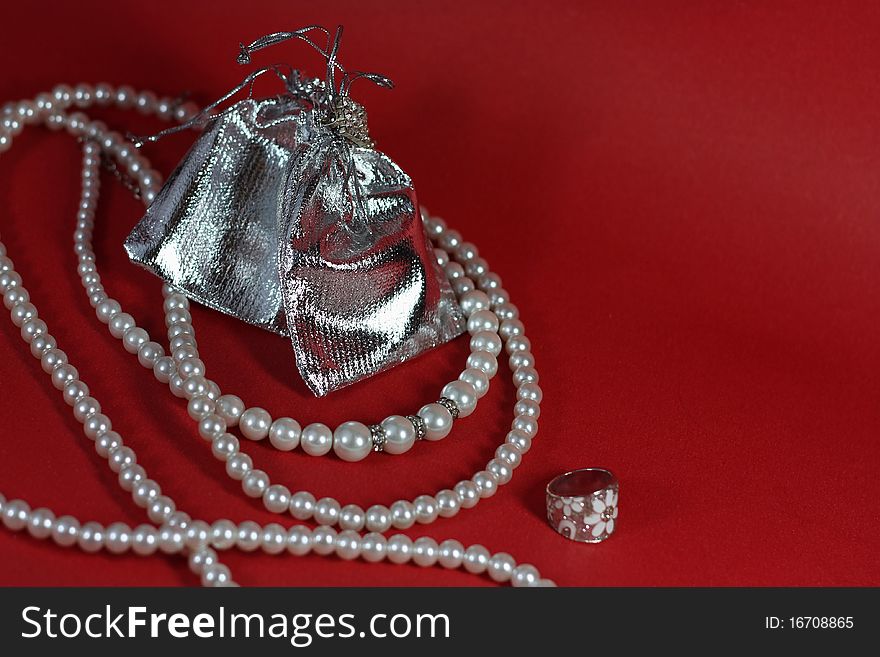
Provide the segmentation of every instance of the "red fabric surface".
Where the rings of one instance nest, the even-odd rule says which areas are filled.
[[[349,66],[384,72],[398,83],[392,93],[364,83],[354,94],[367,106],[376,142],[414,177],[422,202],[477,244],[519,307],[534,347],[545,395],[539,435],[512,483],[478,507],[409,534],[479,542],[537,566],[564,585],[878,585],[880,321],[880,146],[877,36],[880,14],[876,3],[543,3],[325,3],[313,10],[298,2],[11,4],[0,28],[0,100],[30,97],[60,82],[106,81],[211,101],[243,76],[234,62],[238,42],[314,22],[347,26],[341,59]],[[177,400],[137,364],[95,319],[76,277],[71,235],[78,193],[80,148],[66,135],[30,129],[0,159],[0,232],[42,315],[140,460],[182,508],[201,518],[276,520],[227,478]],[[1,491],[86,520],[144,522],[8,321],[0,322]],[[307,394],[285,340],[199,307],[193,311],[208,372],[225,389],[278,414],[331,424],[414,411],[458,375],[468,349],[463,338],[389,373],[319,400]],[[406,456],[350,464],[247,444],[245,450],[279,482],[365,505],[447,488],[484,465],[507,430],[514,396],[505,365],[476,411],[440,444],[420,444]],[[182,558],[89,555],[4,531],[0,533],[0,581],[4,584],[195,584]],[[268,585],[484,585],[492,582],[460,572],[324,559],[227,554],[238,582]],[[598,547],[571,543],[551,532],[543,518],[543,486],[561,470],[595,465],[612,468],[622,480],[619,532]],[[158,280],[126,261],[121,241],[142,213],[138,203],[107,177],[98,220],[95,243],[106,287],[155,336],[164,337]],[[303,45],[289,44],[257,57],[257,63],[286,60],[320,74],[319,59]],[[147,149],[160,171],[169,172],[192,138],[183,135]],[[103,118],[122,129],[154,130],[161,124],[130,113],[103,111]]]

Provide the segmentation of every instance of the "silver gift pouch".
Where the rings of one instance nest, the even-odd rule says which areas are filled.
[[[208,118],[200,135],[124,243],[129,257],[200,303],[291,339],[299,373],[317,397],[387,369],[461,334],[466,324],[446,277],[438,265],[423,225],[412,181],[391,159],[371,147],[363,109],[344,93],[331,93],[332,83],[302,77],[295,71],[285,76],[285,94],[272,98],[243,100]]]

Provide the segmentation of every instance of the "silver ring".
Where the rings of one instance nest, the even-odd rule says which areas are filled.
[[[616,477],[608,470],[600,468],[583,468],[559,475],[549,482],[546,489],[547,522],[561,535],[577,542],[596,543],[606,540],[616,529],[618,510],[619,483]]]

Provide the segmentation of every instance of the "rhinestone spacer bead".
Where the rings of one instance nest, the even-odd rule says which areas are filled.
[[[450,399],[445,397],[441,397],[437,403],[445,407],[450,413],[454,419],[459,419],[460,411],[457,405],[454,401]]]
[[[384,451],[384,445],[386,438],[383,428],[379,425],[369,425],[369,429],[373,446],[373,451],[378,452]]]
[[[426,429],[424,419],[417,415],[409,415],[405,417],[413,424],[416,431],[416,439],[421,440],[425,438],[426,434]]]

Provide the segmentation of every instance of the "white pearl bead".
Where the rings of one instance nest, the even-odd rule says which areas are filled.
[[[533,368],[535,364],[535,360],[533,354],[529,351],[519,351],[510,355],[509,362],[511,369],[516,370],[524,367]]]
[[[453,490],[444,489],[434,495],[437,504],[437,508],[439,516],[448,518],[456,515],[459,511],[461,507],[458,497]]]
[[[540,405],[534,401],[526,399],[521,399],[514,405],[514,414],[518,416],[527,416],[536,419],[540,418]]]
[[[247,438],[251,440],[257,441],[265,439],[268,435],[272,420],[270,414],[264,409],[257,407],[252,407],[244,411],[241,416],[239,422],[239,427],[242,434]]]
[[[475,409],[477,404],[477,395],[473,386],[463,381],[453,381],[446,385],[441,392],[441,396],[452,400],[457,406],[459,410],[459,418],[468,417]]]
[[[84,397],[88,396],[90,391],[87,385],[83,382],[79,380],[68,381],[63,390],[63,395],[65,402],[69,405],[73,406],[76,402]]]
[[[386,555],[387,545],[387,540],[382,534],[375,532],[369,532],[362,537],[361,542],[361,558],[368,562],[375,563],[384,559]]]
[[[500,552],[493,555],[489,560],[487,570],[490,578],[497,582],[504,582],[509,581],[516,565],[514,560],[508,553]]]
[[[414,511],[417,522],[421,524],[429,524],[435,521],[439,514],[435,498],[429,495],[420,495],[413,500]]]
[[[111,430],[112,426],[109,418],[103,414],[99,413],[91,416],[84,421],[84,432],[86,436],[92,440],[96,440],[98,436]]]
[[[339,502],[332,498],[328,497],[323,497],[315,503],[313,516],[315,521],[321,525],[335,525],[338,520],[340,512],[340,506]]]
[[[212,524],[211,529],[211,544],[217,549],[225,550],[232,548],[235,544],[237,536],[237,526],[231,520],[225,519],[219,519]]]
[[[270,486],[263,492],[263,502],[266,509],[271,512],[276,513],[288,512],[291,496],[289,489],[283,485],[275,484]]]
[[[107,458],[112,454],[123,446],[123,442],[121,436],[115,431],[108,430],[99,433],[95,440],[95,450],[102,458]]]
[[[475,544],[468,547],[465,551],[463,561],[463,565],[466,571],[473,574],[480,574],[486,571],[491,557],[489,550],[480,544]]]
[[[292,495],[290,501],[289,510],[292,516],[299,520],[306,520],[312,517],[314,513],[316,502],[315,497],[310,493],[303,490]]]
[[[126,331],[136,325],[134,318],[129,313],[120,312],[113,317],[107,325],[112,336],[118,339],[123,337]]]
[[[360,557],[361,547],[361,542],[359,534],[351,530],[343,530],[337,534],[335,544],[335,551],[337,556],[344,560],[352,560]]]
[[[464,558],[464,546],[457,540],[449,539],[442,542],[439,546],[438,561],[442,567],[449,569],[454,569],[461,566]]]
[[[163,383],[168,383],[172,375],[176,373],[176,365],[174,360],[170,357],[165,356],[157,359],[153,367],[153,372],[156,379]]]
[[[82,525],[77,538],[77,544],[80,549],[87,553],[93,553],[97,552],[102,548],[105,538],[104,527],[96,522],[88,522]]]
[[[270,523],[265,526],[262,531],[261,543],[263,551],[269,554],[279,554],[287,549],[287,533],[285,528],[277,523]]]
[[[455,262],[449,262],[444,268],[448,279],[453,280],[461,278],[465,276],[464,268],[459,263]]]
[[[362,530],[366,521],[366,515],[364,511],[360,506],[353,504],[349,504],[341,508],[339,519],[339,526],[343,529],[358,531]]]
[[[199,421],[208,416],[215,413],[217,404],[206,396],[198,396],[189,400],[187,406],[187,411],[190,417],[194,420]],[[218,413],[222,419],[223,416]]]
[[[489,377],[482,370],[474,368],[468,368],[459,375],[459,380],[466,382],[473,386],[478,398],[481,398],[487,394],[490,386]]]
[[[542,402],[543,396],[542,390],[537,383],[523,383],[518,388],[517,393],[517,397],[522,400],[529,400],[538,403]]]
[[[514,469],[520,465],[522,461],[522,453],[515,447],[506,443],[501,445],[495,450],[495,458],[505,463]]]
[[[46,508],[33,509],[28,518],[27,529],[30,535],[36,538],[41,539],[49,537],[51,534],[54,526],[55,516],[53,512]]]
[[[512,319],[516,319],[519,314],[518,308],[513,304],[509,302],[494,304],[494,309],[500,320]]]
[[[84,396],[74,403],[73,408],[73,413],[76,420],[81,423],[85,421],[88,416],[101,412],[101,407],[99,402],[91,396]]]
[[[149,341],[142,344],[139,348],[137,354],[138,360],[141,365],[146,368],[152,369],[159,358],[164,357],[164,349],[160,344],[154,341]]]
[[[537,585],[540,580],[540,574],[535,566],[528,564],[522,564],[513,568],[511,579],[512,586],[517,587],[533,587]]]
[[[132,491],[132,499],[136,505],[142,508],[146,508],[149,504],[161,494],[161,488],[158,483],[151,479],[143,479],[133,486]]]
[[[475,290],[475,285],[473,280],[466,276],[465,276],[451,280],[450,283],[455,294],[460,299],[467,293]]]
[[[424,567],[429,567],[434,565],[437,561],[439,557],[439,547],[437,543],[434,539],[427,537],[420,537],[413,542],[413,553],[412,560],[418,565]]]
[[[77,519],[69,515],[65,515],[56,519],[52,532],[52,538],[55,543],[61,546],[66,547],[74,545],[78,539],[80,528],[80,524]]]
[[[246,473],[242,479],[242,490],[248,497],[257,498],[262,497],[264,493],[270,484],[269,476],[264,471],[256,469],[251,469]]]
[[[453,490],[458,497],[459,503],[462,508],[471,508],[477,504],[480,498],[480,489],[472,480],[463,480],[456,484]]]
[[[531,417],[520,415],[515,417],[511,425],[511,429],[520,431],[524,434],[533,439],[537,433],[538,429],[538,421]]]
[[[328,426],[320,423],[312,423],[303,428],[300,441],[300,445],[305,453],[312,456],[321,456],[326,454],[333,448],[333,432]]]
[[[486,471],[479,471],[471,479],[473,483],[477,486],[480,492],[480,497],[484,499],[492,496],[497,492],[498,486],[498,480],[493,474]]]
[[[217,414],[223,417],[229,427],[237,426],[245,409],[245,405],[241,398],[235,395],[225,394],[216,399],[216,410]]]
[[[527,453],[530,448],[532,440],[530,437],[521,431],[517,430],[511,430],[507,435],[505,439],[506,443],[514,446],[523,454]]]
[[[269,431],[269,442],[277,449],[283,451],[289,451],[295,449],[299,444],[302,431],[300,424],[294,419],[287,417],[283,417],[275,420],[271,425]]]
[[[159,495],[148,503],[147,508],[147,514],[150,520],[157,524],[166,522],[171,515],[176,511],[176,506],[173,500],[167,496],[163,495]]]
[[[55,348],[50,348],[43,353],[40,360],[43,371],[49,374],[59,365],[64,364],[68,362],[67,354],[62,350]]]
[[[131,546],[132,538],[131,529],[126,523],[117,522],[109,525],[106,530],[105,537],[105,545],[108,551],[114,554],[121,554],[127,551]]]
[[[495,476],[500,486],[501,485],[505,485],[512,479],[513,473],[513,468],[507,463],[496,458],[491,460],[487,463],[486,470],[488,472]]]
[[[386,546],[386,556],[389,561],[396,564],[403,564],[408,562],[412,558],[413,550],[413,541],[408,536],[401,534],[395,534],[388,539]]]
[[[384,419],[380,425],[384,433],[385,441],[382,449],[387,453],[397,455],[407,452],[413,445],[416,439],[416,430],[412,423],[405,417],[398,415],[393,415]]]
[[[324,556],[331,554],[335,549],[336,530],[328,526],[322,526],[314,529],[312,533],[312,550],[317,554]]]
[[[200,420],[198,427],[199,434],[204,439],[208,441],[212,441],[226,432],[226,423],[219,415],[211,414]]]
[[[497,332],[499,327],[499,320],[496,314],[489,310],[478,310],[471,314],[467,320],[467,330],[472,335],[482,331],[486,331]]]
[[[495,356],[499,355],[503,346],[502,341],[498,334],[490,331],[479,331],[472,335],[469,344],[471,351],[486,351]]]
[[[166,525],[160,528],[158,538],[159,546],[159,550],[166,554],[172,554],[182,550],[185,542],[185,535],[181,529],[168,525]]]
[[[97,318],[103,323],[107,324],[117,314],[121,312],[121,306],[115,299],[107,299],[100,303],[99,303],[95,309]]]
[[[508,354],[513,354],[519,352],[528,352],[531,348],[530,340],[524,335],[518,335],[509,338],[504,346]]]
[[[476,245],[470,242],[461,242],[456,250],[456,254],[459,259],[463,261],[469,261],[478,257],[479,253]]]
[[[146,473],[143,467],[139,465],[133,465],[121,470],[119,474],[118,481],[121,488],[126,491],[131,491],[136,484],[146,478]]]
[[[500,323],[498,333],[503,339],[509,339],[518,336],[524,335],[525,331],[524,323],[517,319],[505,319]]]
[[[496,357],[488,351],[474,351],[469,356],[467,360],[467,367],[480,370],[485,373],[488,378],[494,377],[498,369],[498,363]]]
[[[42,319],[32,319],[21,325],[21,339],[29,344],[34,341],[35,338],[48,332],[49,328]]]
[[[212,548],[201,548],[203,549],[191,551],[188,557],[188,563],[190,571],[198,575],[202,573],[206,568],[219,564],[217,553]]]
[[[244,552],[252,552],[259,548],[262,540],[262,528],[256,522],[250,521],[244,521],[238,525],[236,540],[236,546]]]
[[[130,448],[126,446],[121,446],[108,455],[108,465],[112,471],[118,473],[124,468],[136,463],[136,456],[134,451]]]
[[[252,459],[248,455],[239,452],[228,457],[226,461],[226,471],[228,476],[234,480],[242,480],[253,467]]]
[[[28,291],[24,288],[20,286],[9,288],[3,295],[3,302],[5,307],[10,310],[16,305],[26,303],[30,300]]]
[[[369,428],[360,422],[349,421],[342,424],[335,430],[333,437],[333,449],[335,454],[343,460],[350,462],[357,462],[367,457],[372,450],[372,440]]]
[[[390,508],[392,525],[398,529],[407,529],[413,526],[416,520],[414,505],[410,502],[405,500],[399,500],[391,504]]]
[[[227,461],[239,452],[240,446],[238,439],[233,435],[229,433],[222,433],[213,439],[211,447],[213,456],[219,460],[223,461]]]
[[[30,507],[25,501],[16,499],[7,501],[3,506],[2,514],[3,524],[9,529],[13,531],[18,531],[26,527],[28,522],[30,511]]]
[[[484,291],[476,290],[472,290],[461,295],[459,302],[463,313],[466,317],[470,317],[475,313],[479,311],[489,311],[491,304],[489,298]]]
[[[10,314],[12,321],[15,326],[20,328],[23,324],[30,320],[38,318],[38,312],[36,308],[33,304],[26,302],[13,306]]]
[[[418,415],[424,420],[425,426],[425,439],[431,441],[437,441],[446,437],[451,431],[453,424],[453,418],[449,410],[439,403],[431,403],[424,406],[418,411]]]
[[[371,532],[386,532],[391,526],[391,511],[385,506],[377,504],[367,508],[365,524],[367,530]]]
[[[303,556],[309,553],[312,548],[312,534],[310,528],[300,525],[296,525],[289,528],[287,535],[287,549],[289,553],[298,556]]]
[[[57,390],[62,390],[69,381],[76,380],[79,375],[78,369],[68,364],[61,364],[54,368],[50,376],[53,385]]]
[[[31,354],[36,358],[41,358],[48,351],[56,347],[57,343],[54,337],[48,334],[42,334],[33,339],[30,346]]]
[[[210,587],[223,587],[228,586],[232,583],[231,574],[229,568],[223,564],[218,563],[207,566],[203,569],[200,580],[203,586]]]
[[[512,379],[515,385],[519,386],[525,383],[538,383],[539,379],[537,371],[532,367],[520,367],[514,371]]]

